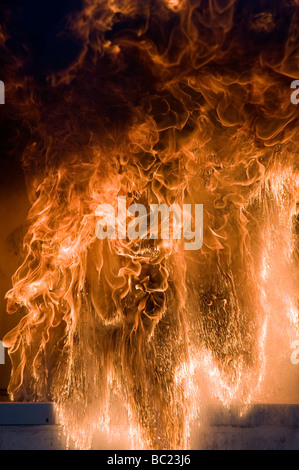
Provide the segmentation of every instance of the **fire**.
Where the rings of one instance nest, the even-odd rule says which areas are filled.
[[[13,58],[6,48],[8,116],[16,116],[31,133],[22,157],[32,208],[28,217],[29,229],[24,241],[24,261],[13,278],[13,286],[7,295],[9,313],[23,312],[21,323],[4,338],[13,364],[9,393],[14,400],[52,400],[57,406],[60,419],[71,442],[80,448],[90,448],[95,428],[109,428],[114,402],[122,403],[130,423],[130,433],[135,446],[157,449],[184,449],[190,445],[190,427],[199,407],[204,406],[203,390],[228,406],[237,401],[246,405],[262,397],[273,363],[273,351],[289,347],[298,327],[298,220],[296,214],[299,181],[298,108],[291,101],[290,81],[299,78],[297,55],[298,33],[298,4],[294,1],[267,2],[268,11],[256,11],[255,2],[182,0],[84,0],[82,10],[69,16],[68,29],[81,47],[72,63],[40,80],[28,74],[20,84],[20,74],[24,72],[23,58]],[[125,198],[129,204],[204,205],[204,243],[201,250],[189,251],[173,240],[152,239],[132,241],[125,237],[98,240],[95,231],[98,219],[97,207],[117,206],[119,198]],[[270,341],[276,333],[276,344]]]
[[[168,7],[169,8],[175,10],[179,8],[183,2],[181,1],[183,0],[165,0],[165,2]]]

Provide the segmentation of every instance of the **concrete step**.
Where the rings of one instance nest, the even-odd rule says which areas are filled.
[[[241,415],[241,409],[237,407],[230,410],[220,407],[210,407],[203,412],[200,425],[193,425],[191,449],[216,450],[299,450],[299,405],[253,405],[245,415]],[[66,449],[67,445],[63,431],[55,419],[55,407],[49,403],[0,403],[0,450],[53,450]],[[94,437],[92,449],[99,450],[105,449],[112,450],[129,449],[129,445],[126,439],[128,433],[125,427],[118,426],[115,433],[112,432],[110,438],[103,432],[97,432]]]

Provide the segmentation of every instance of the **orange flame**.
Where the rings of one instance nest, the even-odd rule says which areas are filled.
[[[190,424],[201,387],[228,405],[237,400],[247,405],[261,395],[269,371],[271,326],[278,322],[286,334],[281,346],[298,330],[298,245],[295,214],[299,182],[298,129],[299,108],[291,104],[290,78],[298,78],[298,3],[290,1],[269,2],[268,11],[257,11],[253,1],[246,5],[236,0],[85,0],[82,11],[69,17],[69,28],[83,46],[76,60],[64,72],[52,73],[45,86],[28,76],[20,83],[18,72],[23,64],[8,64],[10,102],[16,103],[9,112],[20,117],[31,131],[31,140],[22,156],[32,205],[29,216],[30,226],[24,242],[25,260],[13,278],[13,289],[7,294],[9,314],[21,309],[24,319],[5,339],[13,365],[9,392],[15,400],[52,400],[57,406],[68,436],[81,448],[90,447],[95,428],[108,425],[113,399],[122,400],[130,418],[132,430],[140,446],[158,449],[182,449],[189,446]],[[184,252],[182,245],[147,239],[134,244],[126,240],[96,240],[96,208],[101,204],[116,204],[118,196],[126,196],[129,203],[204,204],[204,248],[197,252]]]

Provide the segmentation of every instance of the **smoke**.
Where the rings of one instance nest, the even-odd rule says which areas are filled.
[[[108,422],[112,399],[122,399],[142,446],[153,448],[184,448],[189,445],[190,423],[200,397],[202,406],[206,396],[216,396],[228,405],[235,400],[248,404],[260,390],[267,368],[269,325],[282,320],[285,330],[296,331],[298,298],[298,241],[296,237],[296,202],[298,198],[298,129],[299,107],[291,104],[291,82],[299,77],[299,10],[298,1],[188,0],[85,0],[66,16],[58,36],[68,43],[66,60],[37,64],[33,39],[25,36],[17,48],[13,18],[17,11],[8,8],[1,38],[8,118],[27,130],[22,159],[32,209],[28,217],[29,229],[24,241],[25,260],[13,278],[13,289],[7,294],[9,314],[21,310],[24,316],[18,327],[5,338],[13,366],[9,391],[14,400],[53,400],[60,408],[60,417],[70,437],[81,447],[89,447],[94,428]],[[185,252],[180,242],[147,241],[132,244],[127,240],[97,241],[95,209],[102,204],[116,205],[118,196],[126,196],[129,203],[204,204],[204,246],[199,252]]]

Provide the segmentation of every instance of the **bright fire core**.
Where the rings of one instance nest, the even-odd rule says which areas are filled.
[[[127,414],[134,446],[152,449],[185,449],[190,445],[190,425],[207,400],[214,398],[228,405],[235,403],[249,404],[261,398],[279,356],[291,356],[290,345],[297,337],[299,288],[297,203],[299,199],[299,107],[291,103],[291,81],[299,78],[299,13],[297,0],[264,1],[263,7],[239,0],[84,0],[81,10],[68,16],[67,29],[80,45],[80,53],[65,69],[49,73],[44,81],[25,74],[23,60],[7,53],[7,96],[10,114],[23,122],[31,135],[22,156],[32,208],[29,215],[29,227],[24,242],[24,262],[13,278],[13,287],[7,295],[9,313],[23,312],[21,323],[4,338],[13,364],[9,393],[14,400],[55,402],[68,438],[79,448],[90,448],[94,431],[108,425],[116,402],[121,403]],[[129,204],[203,205],[203,247],[196,251],[186,251],[181,240],[160,240],[98,239],[95,234],[97,206],[108,204],[116,206],[119,197],[125,197]],[[1,40],[3,51],[9,31],[4,31]]]

